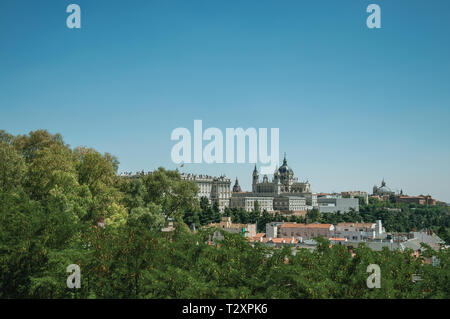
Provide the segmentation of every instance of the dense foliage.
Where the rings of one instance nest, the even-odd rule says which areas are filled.
[[[45,131],[36,131],[24,136],[12,136],[0,130],[0,298],[286,298],[449,298],[450,259],[448,251],[434,252],[426,250],[423,258],[413,258],[409,252],[374,252],[363,245],[351,252],[339,245],[330,246],[326,240],[319,239],[320,244],[314,252],[299,248],[295,253],[289,248],[271,249],[257,243],[254,247],[239,235],[224,234],[224,239],[213,246],[209,241],[214,230],[203,230],[198,227],[195,233],[188,229],[193,224],[199,226],[220,220],[221,216],[217,206],[196,198],[197,186],[181,179],[177,171],[167,171],[162,168],[136,178],[122,178],[116,174],[119,163],[114,156],[83,147],[73,149],[66,145],[60,135],[52,135]],[[409,209],[402,218],[377,207],[378,203],[372,203],[365,211],[334,217],[370,220],[380,218],[393,230],[440,226],[448,230],[448,212],[430,208]],[[226,212],[237,222],[258,222],[260,228],[278,216],[271,216],[256,206],[252,213],[230,210]],[[367,265],[376,263],[381,267],[381,289],[367,289]],[[81,289],[68,289],[66,267],[71,264],[80,265],[82,282]],[[440,261],[435,267],[422,261],[434,253]],[[168,218],[174,221],[175,231],[162,233],[161,228],[167,225]],[[308,221],[321,220],[326,221],[328,217],[312,212],[307,217]],[[412,280],[412,274],[419,274],[422,280],[414,284]]]

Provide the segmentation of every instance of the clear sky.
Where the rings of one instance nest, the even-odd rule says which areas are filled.
[[[0,0],[0,128],[14,134],[24,134],[36,129],[46,129],[53,133],[60,133],[71,146],[85,145],[117,156],[121,162],[120,171],[152,170],[160,166],[174,169],[170,154],[174,141],[169,140],[172,129],[184,126],[192,131],[194,119],[202,119],[204,127],[231,128],[280,127],[280,153],[286,152],[289,165],[300,180],[308,179],[315,192],[358,190],[369,191],[385,177],[388,186],[412,195],[428,193],[440,200],[450,201],[450,0],[369,0],[319,0],[311,1],[289,0],[148,0],[142,1],[66,0]],[[225,174],[234,180],[237,175],[244,189],[249,190],[253,164],[186,164],[182,171],[216,175]],[[83,27],[78,30],[66,28],[66,6],[72,2],[81,6]],[[368,29],[366,7],[372,3],[380,4],[382,29]]]

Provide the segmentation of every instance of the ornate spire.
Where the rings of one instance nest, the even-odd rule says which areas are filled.
[[[238,192],[242,192],[242,190],[238,182],[238,178],[236,176],[236,179],[235,184],[233,188],[233,192],[237,193]]]
[[[255,167],[253,173],[254,176],[258,175],[258,171],[255,163]]]

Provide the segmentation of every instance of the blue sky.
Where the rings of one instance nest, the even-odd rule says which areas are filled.
[[[175,168],[169,153],[175,142],[170,140],[171,131],[179,126],[193,130],[193,119],[202,119],[204,128],[268,127],[280,127],[280,153],[286,152],[289,164],[301,181],[308,178],[315,192],[355,190],[369,191],[385,177],[388,186],[413,194],[428,193],[441,200],[450,201],[450,80],[449,1],[375,0],[310,1],[272,0],[95,1],[77,0],[40,1],[0,0],[0,128],[14,134],[24,134],[42,128],[62,135],[71,146],[85,145],[119,156],[121,171],[153,170],[159,166]],[[182,171],[238,177],[244,189],[250,189],[252,164],[186,164]],[[82,12],[82,28],[74,31],[66,27],[66,6],[72,2],[80,5]],[[366,8],[371,2],[381,6],[382,29],[368,29]]]

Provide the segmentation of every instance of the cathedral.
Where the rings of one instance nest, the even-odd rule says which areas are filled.
[[[215,201],[222,212],[226,207],[235,208],[240,208],[249,211],[254,209],[256,201],[261,210],[265,210],[269,212],[278,211],[284,212],[301,211],[306,211],[318,206],[316,194],[312,192],[308,181],[300,182],[294,176],[294,172],[287,164],[286,156],[284,156],[282,166],[275,170],[271,182],[265,174],[261,181],[256,165],[252,175],[252,192],[243,192],[236,177],[235,186],[231,189],[231,181],[224,176],[216,177],[204,175],[186,174],[184,173],[180,174],[182,179],[193,182],[199,187],[198,198],[206,197],[212,205]]]
[[[282,166],[275,170],[271,182],[266,174],[260,181],[259,173],[255,164],[252,176],[252,192],[242,192],[237,179],[233,189],[230,205],[231,208],[242,208],[246,210],[252,210],[256,200],[260,207],[270,212],[275,210],[280,211],[305,211],[317,206],[317,195],[311,191],[310,185],[308,181],[300,182],[294,177],[294,173],[287,163],[285,155]]]
[[[377,196],[375,195],[382,196],[386,195],[388,196],[397,194],[392,190],[388,187],[387,186],[385,180],[383,179],[380,187],[374,186],[373,189],[373,196]]]
[[[259,174],[256,165],[253,172],[252,181],[252,192],[256,194],[264,195],[264,194],[277,196],[281,194],[302,195],[306,193],[311,193],[310,185],[308,181],[302,182],[298,182],[298,178],[294,178],[294,172],[287,164],[286,156],[285,156],[281,167],[275,170],[272,181],[270,183],[266,174],[264,176],[261,183],[259,180]]]

